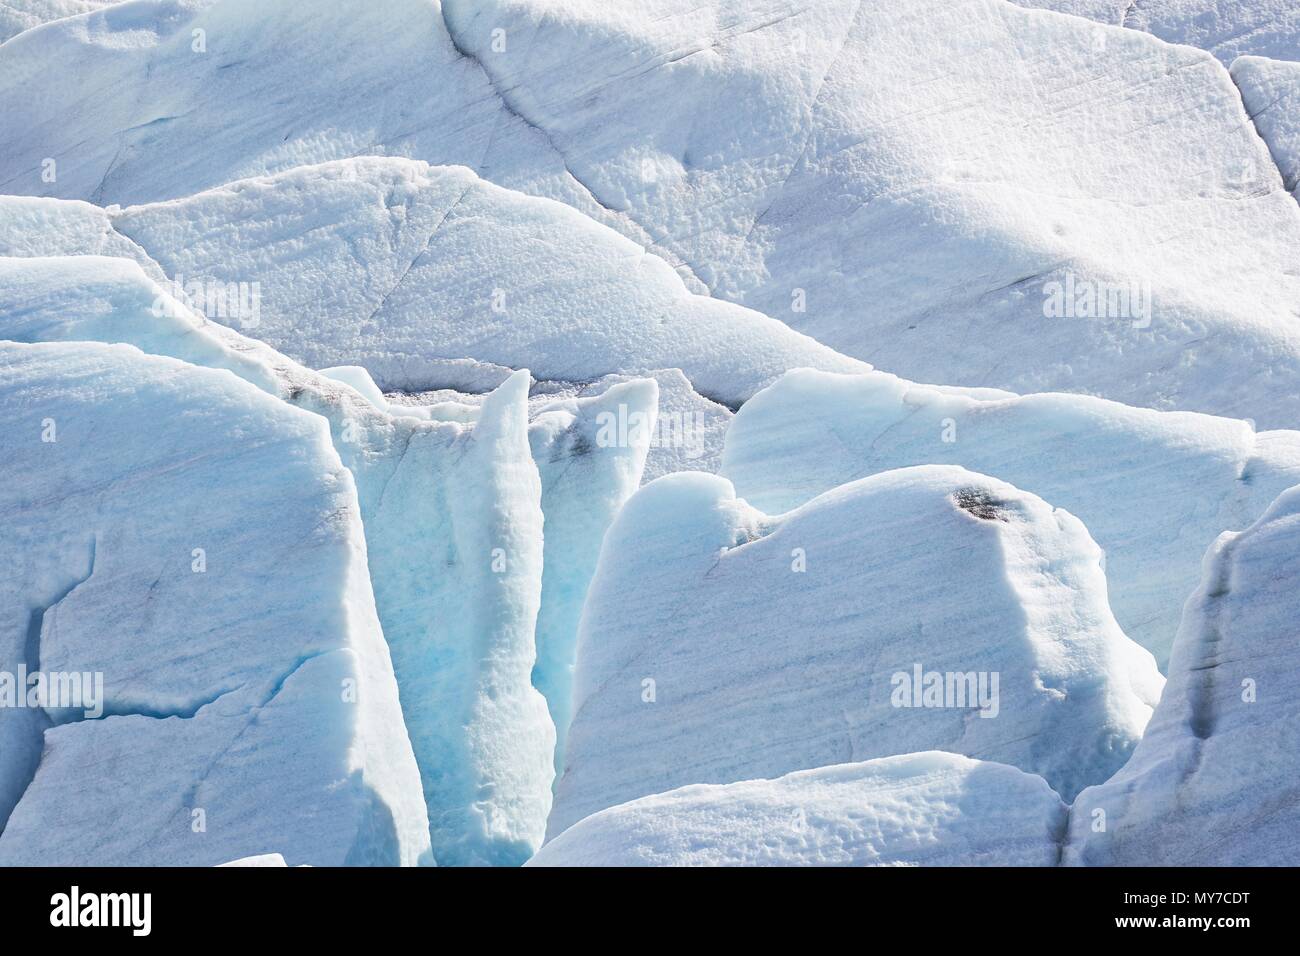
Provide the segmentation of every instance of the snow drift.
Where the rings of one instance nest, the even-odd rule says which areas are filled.
[[[1006,766],[933,751],[802,771],[771,780],[755,780],[722,785],[694,785],[638,799],[591,815],[553,839],[527,864],[531,866],[738,866],[774,865],[875,866],[1046,866],[1055,864],[1065,826],[1066,807],[1042,779]]]

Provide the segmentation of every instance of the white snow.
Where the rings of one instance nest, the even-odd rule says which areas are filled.
[[[1099,399],[1059,394],[985,397],[911,383],[880,372],[848,377],[806,370],[792,372],[743,406],[727,434],[722,472],[748,502],[773,514],[789,510],[840,484],[894,468],[930,463],[951,463],[1002,479],[1079,517],[1104,551],[1110,604],[1125,634],[1152,652],[1162,666],[1166,663],[1185,599],[1199,581],[1201,556],[1221,531],[1249,526],[1281,491],[1300,481],[1300,432],[1256,433],[1249,423],[1189,413],[1136,409]]]
[[[645,486],[628,501],[606,536],[582,618],[565,768],[548,825],[548,839],[590,813],[635,798],[692,783],[726,783],[843,762],[938,748],[1001,762],[1041,775],[1065,798],[1117,771],[1140,736],[1163,683],[1151,655],[1124,637],[1107,608],[1099,550],[1076,518],[1006,484],[950,466],[897,470],[837,488],[789,514],[771,518],[734,496],[729,482],[711,475],[673,474]],[[969,698],[931,701],[897,695],[918,668],[925,675],[970,674],[980,680],[979,715]]]
[[[6,466],[0,501],[6,531],[0,546],[6,625],[0,629],[0,672],[103,675],[102,717],[67,708],[0,708],[0,865],[206,865],[248,855],[274,841],[293,863],[409,865],[428,855],[429,837],[415,760],[402,726],[396,684],[374,605],[354,482],[338,459],[323,419],[291,407],[229,374],[143,354],[127,345],[0,343],[0,423]]]
[[[754,780],[721,785],[694,785],[635,800],[588,816],[551,841],[527,864],[531,866],[753,866],[757,865],[890,866],[1047,866],[1055,864],[1066,820],[1066,807],[1042,779],[1004,765],[938,752],[928,752],[800,771],[772,780]]]
[[[272,853],[246,857],[218,865],[224,867],[283,867],[287,866],[282,855],[278,853]]]
[[[1021,7],[1045,9],[1061,13],[1092,19],[1110,25],[1122,25],[1126,13],[1133,5],[1133,0],[1010,0]]]
[[[1131,28],[1147,31],[1171,43],[1186,44],[1210,51],[1227,66],[1239,56],[1247,54],[1286,60],[1300,60],[1300,8],[1291,0],[1141,0],[1134,4],[1124,23]]]
[[[720,8],[660,0],[482,0],[436,4],[422,0],[342,0],[311,12],[288,0],[200,0],[181,6],[133,2],[32,30],[0,48],[0,102],[11,121],[0,132],[0,190],[127,204],[172,199],[251,176],[373,152],[470,167],[502,186],[564,202],[632,239],[624,270],[647,248],[691,285],[785,321],[829,346],[919,381],[1094,393],[1136,405],[1251,417],[1272,428],[1300,417],[1300,278],[1293,269],[1300,219],[1225,70],[1208,54],[1129,30],[993,0],[842,0],[800,7],[757,0]],[[542,378],[567,378],[598,349],[616,349],[600,373],[680,366],[702,394],[719,399],[738,359],[712,382],[669,356],[641,354],[638,367],[614,368],[630,340],[590,340],[562,372],[559,339],[535,340],[537,356],[460,355],[531,368]],[[484,348],[520,345],[539,331],[493,320],[491,286],[478,280],[456,314],[473,307],[474,323],[453,330]],[[1053,282],[1075,281],[1095,298],[1138,287],[1141,307],[1105,308],[1092,317],[1045,317],[1045,294]],[[546,227],[519,208],[512,232],[536,237],[507,256],[565,259],[545,242]],[[342,355],[308,365],[365,364],[386,388],[378,356]],[[96,75],[94,98],[57,77]],[[724,341],[751,354],[754,336],[737,333]],[[312,241],[284,237],[296,262]],[[680,324],[711,325],[716,305]],[[193,51],[193,30],[206,30],[207,52]],[[45,158],[59,165],[53,183],[40,178]],[[300,198],[287,189],[268,202],[291,206]],[[761,347],[769,366],[794,356]],[[401,213],[377,218],[401,234]]]
[[[657,238],[653,248],[689,264],[715,294],[773,315],[836,349],[915,380],[1037,391],[1088,392],[1137,405],[1233,414],[1272,426],[1300,418],[1299,283],[1292,252],[1300,243],[1300,211],[1286,194],[1225,70],[1206,53],[1166,44],[1142,33],[990,0],[852,0],[795,6],[754,2],[727,6],[597,0],[459,0],[443,4],[457,44],[475,55],[513,110],[546,132],[578,179]],[[1043,314],[1051,283],[1071,280],[1094,295],[1092,308],[1060,318]],[[1142,301],[1111,307],[1109,294],[1137,286]],[[508,37],[505,51],[491,49],[495,29]]]
[[[0,44],[25,30],[31,29],[49,21],[85,13],[106,5],[113,0],[0,0]]]
[[[1244,105],[1260,135],[1266,142],[1283,178],[1284,185],[1291,190],[1296,199],[1300,202],[1300,62],[1285,62],[1244,55],[1232,63],[1231,75],[1241,92]]]
[[[801,365],[844,371],[866,368],[755,312],[688,292],[672,269],[633,242],[554,201],[525,196],[491,185],[463,167],[432,167],[410,160],[365,158],[297,169],[272,178],[240,182],[179,201],[130,208],[112,217],[113,227],[146,250],[173,279],[259,283],[260,307],[257,324],[228,321],[309,366],[364,364],[381,389],[423,390],[446,384],[424,361],[465,358],[530,370],[540,378],[587,382],[609,373],[679,366],[699,391],[729,401],[741,400],[785,370]]]
[[[1300,752],[1300,652],[1294,636],[1300,601],[1300,489],[1292,489],[1282,495],[1260,520],[1244,532],[1224,534],[1206,554],[1203,583],[1189,599],[1169,670],[1169,683],[1144,737],[1127,765],[1112,779],[1080,794],[1073,808],[1066,862],[1099,865],[1253,866],[1294,865],[1300,848],[1300,803],[1297,799],[1297,756]]]

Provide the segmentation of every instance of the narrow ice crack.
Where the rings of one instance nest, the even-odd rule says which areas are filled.
[[[539,123],[525,114],[519,104],[507,95],[498,79],[482,60],[461,39],[453,28],[444,4],[439,8],[444,28],[453,47],[458,54],[479,68],[506,113],[515,118],[542,137],[561,163],[565,172],[595,205],[635,235],[638,242],[648,250],[659,248],[660,240],[655,239],[648,229],[627,212],[616,209],[603,200],[590,185],[575,173],[568,155],[559,147],[552,133]],[[698,274],[690,263],[675,256],[662,256],[680,275],[684,272],[698,287],[695,291],[709,292],[710,287]]]

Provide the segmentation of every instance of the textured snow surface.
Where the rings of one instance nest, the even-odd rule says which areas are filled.
[[[339,455],[355,477],[370,558],[374,595],[401,689],[405,716],[424,782],[436,852],[445,862],[522,861],[540,841],[549,805],[554,734],[542,697],[531,687],[535,625],[542,582],[540,485],[527,437],[527,373],[518,373],[484,402],[479,427],[384,415],[354,390],[295,364],[267,347],[189,312],[127,260],[79,256],[29,259],[0,258],[0,338],[21,341],[89,340],[130,343],[142,350],[228,370],[272,394],[326,417]]]
[[[276,844],[292,862],[412,864],[428,853],[429,839],[415,761],[401,723],[397,686],[374,607],[354,482],[339,460],[323,420],[278,401],[231,375],[143,354],[129,346],[0,344],[0,403],[6,479],[0,487],[6,533],[0,546],[6,624],[0,631],[0,671],[101,673],[104,693],[102,718],[60,708],[0,709],[0,864],[216,864]]]
[[[1289,60],[1300,60],[1300,8],[1291,0],[1136,0],[1125,20],[1126,26],[1149,32],[1171,43],[1186,44],[1210,51],[1226,65],[1230,65],[1239,55],[1252,55]]]
[[[1283,178],[1284,184],[1300,202],[1300,62],[1285,62],[1250,56],[1243,56],[1234,61],[1231,68],[1231,75],[1241,91],[1243,102],[1257,129],[1267,144]]]
[[[791,373],[744,405],[727,434],[722,472],[749,503],[770,513],[785,512],[840,484],[890,469],[928,463],[951,463],[999,478],[1063,508],[1081,520],[1104,551],[1110,605],[1125,634],[1151,651],[1163,665],[1168,659],[1185,600],[1199,582],[1202,556],[1221,531],[1249,527],[1280,492],[1300,481],[1300,431],[1256,433],[1249,423],[1190,413],[1135,409],[1104,400],[1059,394],[983,398],[911,383],[883,373],[847,376],[803,370]]]
[[[1292,251],[1300,241],[1300,211],[1289,201],[1225,71],[1207,54],[1162,43],[1144,34],[987,0],[743,4],[716,8],[670,2],[633,4],[566,0],[493,0],[443,6],[460,46],[475,54],[514,110],[548,133],[576,175],[612,207],[624,209],[719,294],[780,318],[830,346],[916,380],[1017,389],[1085,391],[1135,404],[1247,415],[1270,425],[1300,410],[1295,320],[1300,293]],[[1150,292],[1150,314],[1048,319],[1044,314],[1044,288],[1070,277],[1096,288],[1142,283]],[[745,103],[747,123],[722,123],[734,103]],[[492,29],[504,30],[512,46],[493,54]],[[1272,381],[1259,382],[1260,366],[1272,369]]]
[[[1107,608],[1099,550],[1076,518],[1008,485],[951,466],[899,470],[843,486],[780,518],[769,517],[734,496],[729,482],[706,474],[673,474],[647,485],[631,498],[608,532],[582,618],[569,739],[547,837],[599,809],[689,783],[726,783],[848,761],[934,749],[954,751],[1038,772],[1065,798],[1117,771],[1140,736],[1163,683],[1150,654],[1124,637]],[[896,677],[923,671],[1000,675],[981,717],[969,699],[939,707],[896,706]]]
[[[31,29],[46,22],[88,12],[106,5],[112,0],[0,0],[0,43],[25,30]]]
[[[1294,865],[1300,852],[1300,800],[1297,793],[1296,755],[1300,752],[1300,701],[1294,691],[1300,676],[1300,651],[1294,637],[1300,605],[1300,489],[1292,489],[1280,496],[1260,521],[1243,532],[1224,534],[1206,556],[1203,583],[1189,600],[1169,671],[1169,683],[1147,731],[1129,763],[1111,781],[1080,793],[1073,810],[1067,862],[1108,865]]]
[[[184,196],[242,178],[365,153],[401,154],[432,163],[465,165],[504,187],[565,202],[666,260],[690,284],[787,322],[831,347],[920,381],[1093,393],[1134,404],[1252,417],[1270,428],[1300,417],[1300,278],[1293,268],[1300,218],[1227,73],[1209,54],[1133,31],[992,0],[848,0],[803,4],[759,0],[716,8],[665,0],[490,0],[437,4],[423,0],[342,0],[312,11],[287,0],[128,3],[31,31],[0,48],[0,100],[10,121],[0,133],[1,189],[123,205]],[[1138,283],[1148,307],[1089,318],[1046,318],[1044,288],[1072,279],[1101,292]],[[86,73],[101,79],[95,99],[51,77]],[[526,363],[545,379],[556,354],[548,349]],[[316,364],[368,364],[374,356],[343,356]],[[684,368],[698,389],[717,399],[723,393]],[[499,346],[534,334],[511,324]],[[59,164],[55,183],[41,179],[46,157]],[[192,50],[194,29],[206,30],[207,53]],[[492,292],[470,283],[480,309]],[[143,76],[167,98],[142,95]],[[686,365],[647,357],[644,368]],[[548,255],[542,241],[522,255]]]
[[[1211,52],[1228,67],[1239,56],[1250,54],[1288,60],[1300,60],[1300,10],[1293,0],[1010,0],[1018,6],[1051,10],[1150,33],[1168,42],[1193,46]]]
[[[631,241],[561,204],[500,189],[461,167],[431,167],[410,160],[365,158],[297,169],[272,178],[246,181],[180,201],[130,208],[112,217],[113,227],[149,253],[169,275],[261,283],[259,322],[243,329],[312,367],[350,362],[364,364],[382,390],[421,390],[440,386],[442,369],[424,362],[468,357],[509,367],[527,367],[540,378],[587,382],[608,373],[679,365],[700,392],[737,402],[788,368],[804,365],[843,371],[864,367],[751,310],[689,293],[667,265]]]
[[[1066,822],[1066,807],[1042,779],[1003,765],[945,753],[929,752],[795,772],[774,780],[754,780],[721,785],[694,785],[639,799],[590,815],[547,844],[530,862],[531,866],[919,865],[1045,866],[1055,864]]]

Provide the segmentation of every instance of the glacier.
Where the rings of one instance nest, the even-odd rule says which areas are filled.
[[[0,134],[3,191],[127,206],[182,198],[241,180],[371,152],[469,168],[503,188],[565,203],[674,267],[687,286],[780,319],[828,347],[915,380],[1036,391],[1084,392],[1133,404],[1251,418],[1277,428],[1300,412],[1300,347],[1294,331],[1300,287],[1291,252],[1300,242],[1300,217],[1226,70],[1209,54],[1139,32],[994,0],[914,0],[903,17],[885,0],[845,0],[809,6],[763,3],[679,9],[674,0],[632,4],[562,0],[455,2],[340,0],[310,14],[285,0],[139,0],[28,30],[0,48],[0,102],[13,121]],[[1091,306],[1066,320],[1044,314],[1046,288],[1066,281],[1090,290]],[[104,80],[93,105],[48,76],[91,72]],[[735,126],[713,120],[743,102],[763,121]],[[170,91],[165,110],[138,91],[142,74]],[[1142,308],[1097,305],[1133,288],[1141,290]],[[214,39],[204,54],[192,50],[196,29]],[[257,99],[267,86],[285,90],[272,107]],[[31,82],[50,87],[38,104],[24,94]],[[356,54],[370,46],[386,50],[383,63]],[[57,164],[53,183],[41,178],[46,158]],[[726,395],[687,373],[711,399]],[[460,305],[486,307],[492,289]],[[350,79],[343,89],[328,79],[341,69]],[[440,96],[424,94],[431,75]]]
[[[629,499],[607,534],[582,616],[568,743],[548,828],[548,839],[594,811],[690,783],[728,783],[825,765],[941,748],[1039,773],[1065,800],[1118,770],[1140,737],[1164,683],[1152,656],[1122,634],[1107,605],[1099,551],[1077,518],[1009,485],[949,465],[896,470],[839,487],[786,514],[770,517],[737,498],[725,478],[683,472],[652,481]],[[898,690],[916,672],[975,676],[980,688],[968,685],[959,703],[928,700]]]
[[[0,629],[0,865],[339,866],[1190,866],[1295,864],[1293,587],[1300,485],[1300,3],[1282,0],[0,0],[0,556],[9,625]]]
[[[0,343],[0,416],[7,478],[0,490],[6,619],[0,669],[101,674],[106,694],[103,717],[90,720],[63,706],[0,710],[0,864],[204,865],[255,852],[272,841],[295,863],[412,865],[429,854],[428,824],[411,744],[402,732],[397,684],[375,610],[355,486],[332,446],[324,420],[278,401],[225,371],[203,369],[120,345],[69,343],[28,345]],[[210,507],[214,493],[230,502],[227,508]]]
[[[727,433],[721,472],[748,502],[771,513],[785,512],[840,484],[899,467],[946,462],[1001,479],[1065,509],[1082,521],[1105,553],[1108,598],[1123,632],[1153,653],[1162,666],[1167,662],[1185,600],[1199,582],[1202,556],[1221,531],[1249,527],[1281,491],[1300,482],[1300,431],[1256,432],[1251,423],[1196,414],[1133,408],[1098,399],[1058,394],[1025,395],[974,393],[918,385],[881,372],[849,376],[802,370],[788,374],[742,407]]]
[[[1253,56],[1241,56],[1231,64],[1231,75],[1241,92],[1243,102],[1257,130],[1268,146],[1282,176],[1284,184],[1300,202],[1300,63],[1279,61]],[[1300,59],[1300,46],[1295,55]]]
[[[1300,560],[1300,488],[1284,492],[1260,519],[1245,531],[1224,533],[1206,555],[1203,580],[1189,599],[1170,666],[1168,684],[1146,734],[1128,763],[1113,778],[1081,793],[1073,806],[1065,862],[1092,865],[1249,866],[1292,865],[1297,857],[1300,814],[1294,759],[1300,750],[1298,704],[1294,689],[1300,670],[1300,656],[1294,642]]]
[[[517,373],[490,396],[475,427],[388,416],[347,386],[309,371],[234,331],[205,320],[153,282],[130,260],[89,256],[0,258],[0,337],[14,341],[88,340],[129,343],[145,351],[225,370],[327,419],[340,457],[355,477],[369,554],[374,595],[406,706],[405,719],[422,770],[437,853],[450,862],[525,858],[540,842],[550,801],[554,732],[542,697],[530,686],[535,657],[534,631],[542,587],[541,486],[527,439],[527,373]],[[470,674],[490,701],[463,691]]]

